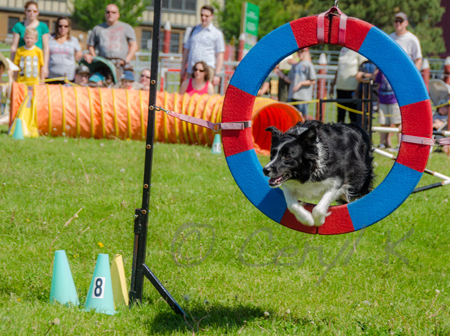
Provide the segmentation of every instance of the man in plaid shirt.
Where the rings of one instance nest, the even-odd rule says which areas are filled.
[[[200,61],[205,61],[208,65],[213,85],[217,85],[220,84],[220,76],[222,69],[224,53],[225,49],[223,33],[212,25],[214,9],[212,6],[206,5],[201,8],[201,24],[194,27],[190,36],[184,46],[181,71],[181,80],[183,80],[187,71],[188,75],[191,75],[195,64]]]

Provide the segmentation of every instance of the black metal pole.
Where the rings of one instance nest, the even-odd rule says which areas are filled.
[[[436,188],[441,187],[444,185],[442,182],[438,182],[440,183],[437,183],[422,187],[414,189],[414,190],[411,194],[419,192]]]
[[[322,106],[323,99],[320,98],[319,101],[319,120],[322,122],[324,122],[323,117],[323,104]]]
[[[151,180],[155,127],[155,110],[157,91],[157,85],[159,54],[160,29],[161,25],[161,16],[162,0],[155,0],[153,3],[154,8],[153,31],[151,62],[151,78],[150,87],[146,143],[145,162],[143,188],[142,208],[135,210],[134,239],[134,245],[132,269],[131,285],[129,294],[131,302],[142,301],[144,276],[148,278],[160,294],[177,314],[184,315],[186,314],[148,267],[145,263],[147,238],[149,208],[151,184]]]
[[[372,96],[373,90],[373,79],[371,79],[369,83],[369,107],[368,120],[367,122],[368,126],[368,130],[371,143],[373,143],[372,140],[372,135],[373,135],[372,131],[372,127],[373,119],[372,121],[373,113],[373,94]]]

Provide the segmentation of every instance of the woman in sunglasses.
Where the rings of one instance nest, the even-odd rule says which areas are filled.
[[[42,72],[46,78],[48,74],[49,46],[48,42],[49,40],[49,30],[46,24],[43,23],[38,20],[39,13],[38,6],[37,2],[33,1],[27,1],[24,6],[25,10],[25,21],[16,23],[12,29],[13,33],[13,39],[11,47],[11,59],[14,59],[17,49],[25,45],[24,35],[27,28],[34,28],[38,33],[37,41],[35,45],[43,51],[44,57],[44,65],[42,68]]]
[[[181,85],[179,93],[182,94],[187,93],[192,96],[195,93],[201,94],[205,94],[214,95],[214,88],[211,82],[209,82],[210,78],[209,69],[207,65],[204,61],[201,61],[196,63],[193,67],[193,71],[192,78],[186,79]]]
[[[146,68],[141,71],[139,83],[142,85],[142,89],[145,90],[149,90],[150,86],[150,77],[151,73],[150,69]]]
[[[50,36],[49,43],[50,54],[49,63],[49,74],[48,78],[60,78],[64,77],[73,82],[75,75],[76,64],[82,57],[82,51],[78,39],[70,34],[71,33],[69,17],[59,17],[56,22],[55,29],[56,31]],[[51,81],[50,84],[64,84],[64,79],[56,81]]]

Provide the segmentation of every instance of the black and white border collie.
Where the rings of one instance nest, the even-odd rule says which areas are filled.
[[[317,121],[306,121],[297,124],[284,133],[273,126],[267,128],[272,134],[272,143],[269,163],[263,169],[263,173],[269,177],[269,186],[273,188],[282,187],[289,211],[294,214],[298,221],[308,226],[320,226],[324,224],[330,205],[335,201],[342,204],[359,198],[371,192],[374,176],[372,163],[373,159],[369,136],[363,129],[355,124],[324,124]],[[299,200],[312,200],[313,198],[319,200],[318,204],[314,207],[311,213],[305,209]]]

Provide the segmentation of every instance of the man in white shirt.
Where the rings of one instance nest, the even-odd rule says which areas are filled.
[[[400,12],[395,15],[395,19],[394,23],[395,27],[395,32],[390,35],[405,51],[411,58],[415,64],[419,71],[420,71],[422,64],[422,54],[420,42],[418,38],[413,34],[406,29],[409,24],[408,18],[406,14],[402,12]]]
[[[213,85],[218,85],[220,82],[220,76],[222,69],[225,47],[223,34],[220,30],[213,26],[212,22],[214,17],[214,7],[206,5],[201,8],[201,24],[194,27],[184,47],[182,59],[181,76],[181,80],[183,80],[186,72],[190,75],[193,73],[193,66],[200,61],[205,61],[210,69],[210,73]]]

